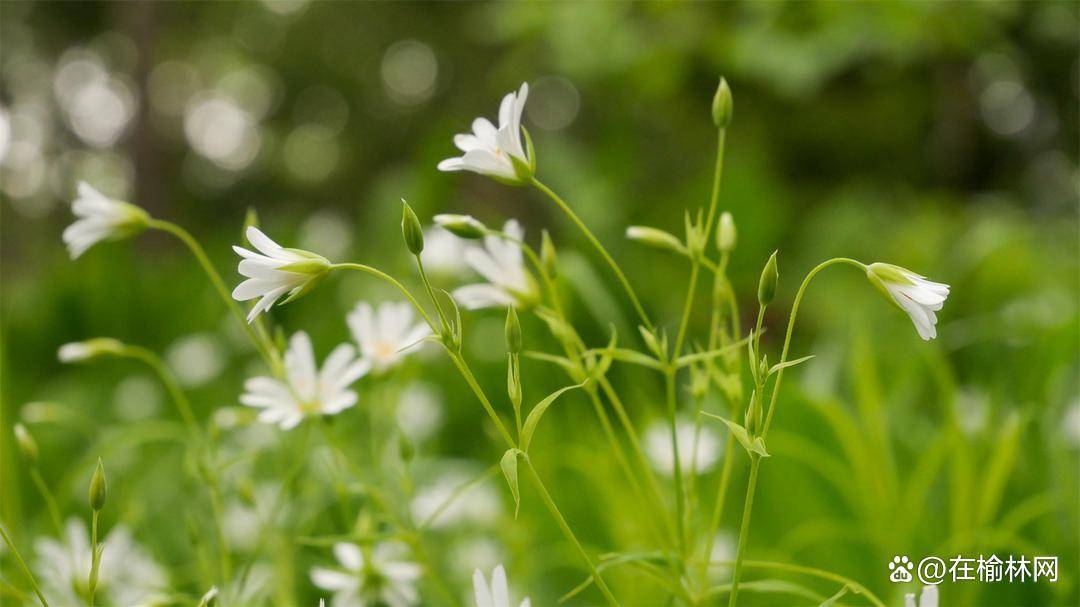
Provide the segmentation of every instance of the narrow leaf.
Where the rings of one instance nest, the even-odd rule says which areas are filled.
[[[748,453],[754,452],[758,452],[755,447],[755,441],[760,441],[760,438],[752,439],[746,429],[742,425],[711,413],[700,411],[705,415],[722,421],[728,428],[733,435]],[[761,451],[765,451],[763,441],[760,447]]]
[[[529,413],[523,426],[522,435],[522,450],[527,452],[533,435],[540,420],[546,411],[555,400],[564,393],[570,390],[583,387],[589,382],[586,379],[584,382],[562,388],[554,392],[538,403]]]
[[[782,369],[795,366],[814,358],[814,355],[809,355],[798,359],[779,363],[770,368],[768,374],[771,375]]]
[[[516,449],[508,449],[504,454],[500,462],[500,466],[508,484],[515,503],[515,519],[517,518],[520,507],[520,496],[518,482],[518,477],[517,460],[519,451]]]

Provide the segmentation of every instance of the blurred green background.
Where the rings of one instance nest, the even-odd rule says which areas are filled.
[[[104,334],[161,352],[181,377],[204,421],[235,402],[244,378],[260,371],[256,359],[184,248],[160,233],[97,247],[73,263],[59,240],[78,179],[185,226],[202,241],[231,286],[237,281],[232,251],[249,207],[278,242],[381,267],[417,287],[398,229],[402,196],[426,219],[438,212],[468,212],[493,225],[516,216],[533,243],[547,227],[559,250],[574,318],[589,343],[602,344],[610,321],[633,340],[632,312],[573,226],[536,192],[505,187],[479,176],[436,172],[437,161],[455,154],[450,138],[478,115],[494,117],[500,97],[526,81],[532,86],[524,122],[536,142],[539,176],[565,196],[618,258],[655,316],[672,328],[681,310],[687,263],[625,241],[625,226],[642,223],[681,233],[683,210],[706,205],[715,151],[709,104],[721,73],[734,90],[735,118],[728,135],[721,207],[734,213],[740,237],[730,269],[747,325],[756,311],[756,276],[771,251],[780,249],[780,290],[766,320],[766,347],[777,351],[793,292],[808,268],[834,255],[895,263],[953,286],[933,343],[919,341],[908,321],[851,271],[826,272],[805,300],[792,351],[819,357],[791,373],[760,482],[749,556],[837,570],[897,604],[904,589],[887,582],[892,555],[1052,554],[1061,557],[1059,582],[942,585],[943,605],[1077,605],[1080,403],[1078,396],[1078,118],[1080,10],[1075,2],[911,3],[321,3],[289,2],[0,3],[0,157],[2,313],[0,516],[25,551],[51,526],[11,439],[12,423],[25,422],[42,445],[41,467],[67,514],[85,517],[85,485],[97,455],[107,458],[113,492],[105,521],[127,523],[183,593],[202,594],[177,506],[197,491],[179,479],[180,449],[155,437],[155,423],[176,415],[148,372],[125,362],[61,367],[55,351],[63,343]],[[593,551],[641,546],[644,534],[619,514],[636,508],[601,446],[598,425],[584,398],[574,397],[549,416],[534,458]],[[585,575],[529,491],[517,522],[503,484],[491,482],[500,516],[438,531],[437,557],[464,593],[473,566],[463,550],[500,555],[517,592],[547,606]],[[361,399],[390,411],[403,386],[422,386],[441,406],[437,430],[418,445],[432,475],[447,461],[484,469],[501,454],[454,369],[432,351],[389,379],[360,384]],[[359,300],[394,296],[360,276],[335,276],[306,298],[272,312],[284,331],[309,330],[321,356],[348,337],[343,315]],[[468,316],[466,346],[491,393],[503,390],[502,312]],[[305,571],[331,558],[323,547],[271,551],[283,595],[316,601]],[[617,365],[614,371],[639,429],[662,415],[662,381]],[[555,369],[526,362],[526,401],[534,402],[566,381]],[[653,605],[664,595],[629,571],[612,570],[614,590]],[[736,529],[746,466],[739,465],[724,529]],[[541,322],[526,318],[526,347],[552,348]],[[254,466],[232,482],[274,485],[273,466]],[[792,597],[746,594],[746,604],[790,604]],[[197,520],[208,510],[201,497],[191,497],[184,514]],[[4,579],[26,588],[6,555]],[[298,518],[330,534],[314,509]],[[708,320],[703,298],[692,327],[702,331]]]

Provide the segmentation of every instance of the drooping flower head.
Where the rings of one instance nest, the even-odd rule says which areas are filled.
[[[331,264],[326,258],[311,252],[299,249],[283,248],[254,226],[249,226],[246,231],[246,238],[260,253],[237,246],[233,247],[234,251],[243,258],[238,265],[238,272],[247,278],[234,289],[232,297],[238,301],[245,301],[262,297],[248,314],[248,322],[252,322],[259,313],[268,309],[280,298],[287,293],[286,303],[300,297],[314,287],[318,280],[326,274]]]
[[[437,165],[440,171],[470,171],[486,175],[508,183],[517,184],[530,180],[534,169],[533,162],[522,143],[521,119],[528,92],[528,83],[523,83],[517,93],[508,93],[502,100],[499,111],[499,124],[497,129],[486,117],[473,120],[472,133],[459,134],[454,137],[454,144],[463,152],[462,156],[444,160]]]
[[[285,381],[269,377],[255,377],[245,382],[245,392],[240,398],[241,404],[262,409],[258,416],[260,422],[280,425],[283,430],[288,430],[298,425],[305,417],[319,415],[334,415],[354,405],[357,401],[357,394],[348,387],[369,371],[371,366],[370,361],[357,359],[352,344],[342,344],[335,348],[327,358],[321,370],[317,369],[311,341],[307,334],[301,331],[293,335],[284,357]]]
[[[866,273],[871,282],[892,302],[909,315],[921,338],[928,341],[936,337],[937,311],[941,310],[950,290],[949,285],[933,282],[918,274],[894,265],[882,263],[874,263],[867,266]]]
[[[379,305],[377,310],[368,302],[360,302],[347,317],[347,323],[360,348],[360,357],[369,363],[375,372],[382,372],[398,364],[407,353],[420,345],[420,340],[430,333],[430,327],[424,322],[414,322],[414,310],[409,302],[385,302]]]
[[[99,337],[77,342],[64,343],[58,350],[58,360],[63,363],[76,363],[88,361],[100,356],[115,355],[121,353],[124,348],[124,344],[113,338]]]
[[[64,230],[62,237],[72,259],[76,259],[98,242],[123,238],[134,234],[147,227],[150,217],[145,211],[131,204],[111,199],[102,194],[85,182],[79,182],[77,188],[78,195],[71,208],[78,219]]]
[[[500,563],[494,568],[489,585],[483,574],[479,569],[475,570],[473,576],[474,592],[477,607],[511,607],[508,584],[504,568]],[[527,597],[521,601],[519,607],[531,607],[531,600]]]
[[[378,544],[366,550],[353,543],[338,543],[334,545],[333,552],[338,562],[338,568],[314,567],[310,573],[313,584],[322,589],[332,591],[331,607],[364,607],[368,605],[386,605],[390,607],[407,607],[418,603],[419,595],[415,585],[421,574],[420,566],[404,559],[409,548],[401,542],[387,542]]]
[[[135,541],[124,526],[116,525],[100,543],[103,547],[96,590],[97,603],[104,605],[153,605],[167,600],[167,583],[164,571]],[[79,605],[87,603],[89,593],[88,576],[92,562],[92,551],[85,523],[72,517],[66,524],[63,541],[50,538],[39,538],[35,544],[37,563],[35,570],[45,595],[52,605]]]
[[[524,238],[524,231],[516,220],[510,220],[504,225],[503,232],[511,238],[504,238],[494,235],[484,236],[484,247],[469,248],[465,254],[465,262],[488,281],[461,287],[453,292],[454,298],[467,309],[478,309],[490,307],[527,307],[536,302],[538,295],[537,284],[526,269],[520,245],[516,242]]]

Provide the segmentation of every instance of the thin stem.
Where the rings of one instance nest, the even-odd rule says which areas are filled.
[[[221,567],[222,583],[227,584],[232,578],[231,572],[232,570],[231,557],[225,533],[224,515],[222,507],[220,491],[216,479],[208,483],[210,503],[217,537],[219,567]]]
[[[618,602],[604,581],[592,560],[579,541],[568,524],[550,495],[527,455],[523,459],[530,477],[541,498],[565,536],[574,546],[587,565],[598,588],[603,595],[608,604],[617,607]]]
[[[188,232],[178,225],[165,220],[151,219],[148,224],[150,228],[164,231],[173,235],[183,242],[190,250],[204,270],[220,297],[232,314],[241,325],[266,362],[277,375],[281,375],[282,365],[279,354],[261,324],[254,326],[248,322],[244,313],[239,304],[231,296],[221,276],[210,261],[204,250],[197,240]]]
[[[743,509],[742,520],[732,579],[732,585],[729,600],[729,607],[735,607],[744,554],[748,537],[753,503],[755,494],[760,462],[760,457],[751,453],[751,466],[746,496]]]
[[[177,408],[188,430],[194,435],[199,434],[199,425],[188,400],[171,371],[167,368],[159,356],[151,350],[139,346],[125,345],[122,351],[121,355],[141,361],[152,369],[166,389]]]
[[[499,416],[476,379],[468,365],[460,353],[452,351],[448,349],[447,351],[455,365],[480,402],[502,437],[508,448],[517,448],[516,443]]]
[[[568,204],[546,185],[533,177],[531,181],[532,185],[552,199],[581,231],[613,271],[630,299],[638,315],[647,329],[652,330],[653,325],[624,273],[599,240]]]
[[[418,313],[434,332],[437,328],[424,308],[419,303],[410,291],[396,279],[389,275],[373,267],[357,263],[337,263],[330,266],[330,270],[339,269],[347,269],[359,271],[372,275],[390,284],[400,291],[413,306]]]
[[[676,503],[676,522],[677,544],[684,557],[686,553],[686,533],[684,485],[679,452],[679,447],[676,424],[675,369],[670,369],[665,374],[665,381],[667,412],[670,434],[670,439],[673,451],[673,474]]]
[[[88,579],[88,595],[87,599],[89,607],[94,607],[96,589],[99,575],[100,561],[100,553],[98,549],[98,533],[99,511],[95,509],[92,514],[92,536],[91,540],[92,554],[92,561]]]
[[[789,319],[784,343],[779,364],[786,362],[792,335],[796,318],[802,298],[812,279],[822,270],[834,264],[845,264],[852,265],[864,271],[867,267],[860,262],[849,258],[834,258],[821,263],[810,271],[804,279],[797,292]],[[768,410],[761,436],[766,437],[775,411],[775,407],[784,371],[782,366],[778,371],[771,396]]]
[[[52,493],[36,465],[31,465],[30,470],[30,476],[42,497],[46,505],[52,523],[59,537],[62,537],[64,532],[60,513],[54,497]]]
[[[415,255],[416,264],[423,284],[435,308],[442,327],[444,331],[448,329],[449,325],[439,302],[436,297],[427,275],[423,266],[422,260],[420,255]]]
[[[876,595],[863,585],[856,581],[841,575],[822,569],[779,562],[747,560],[742,564],[749,568],[778,570],[808,575],[832,581],[846,585],[859,594],[863,595],[876,607],[886,607],[885,603]],[[716,561],[715,564],[731,564],[730,562]]]
[[[42,592],[33,574],[25,562],[19,551],[10,537],[4,525],[0,522],[0,534],[8,547],[11,551],[24,574],[29,581],[35,594],[43,607],[49,607],[49,604]]]

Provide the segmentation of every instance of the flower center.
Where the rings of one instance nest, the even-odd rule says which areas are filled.
[[[386,361],[394,358],[396,354],[396,349],[393,344],[386,341],[379,341],[374,344],[374,351],[376,358]]]

